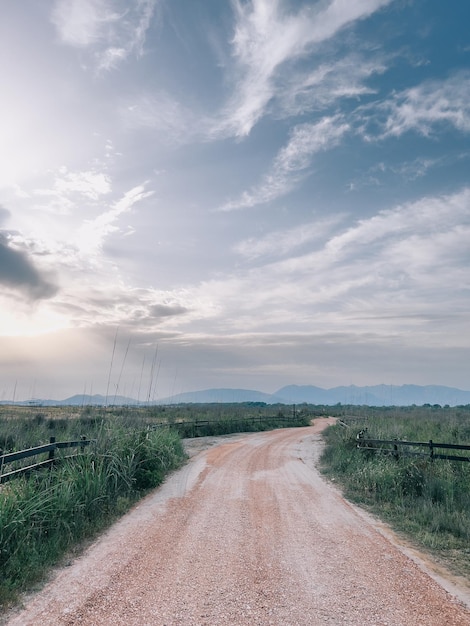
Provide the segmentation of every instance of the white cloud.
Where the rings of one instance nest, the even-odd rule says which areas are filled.
[[[330,240],[324,250],[332,257],[343,256],[351,250],[357,251],[358,247],[364,248],[379,243],[383,245],[386,240],[392,238],[407,238],[418,232],[428,238],[437,233],[443,233],[456,226],[466,222],[470,223],[470,189],[466,187],[463,191],[448,196],[425,198],[419,201],[392,209],[383,211],[370,218],[360,220],[357,225]],[[435,250],[436,258],[440,255],[443,250]]]
[[[409,162],[404,162],[399,166],[390,166],[390,170],[395,173],[398,174],[408,180],[415,180],[427,175],[428,171],[444,163],[449,160],[443,157],[437,158],[427,158],[420,157]]]
[[[279,89],[278,80],[278,72],[286,63],[295,61],[309,54],[314,46],[332,38],[346,26],[357,20],[364,19],[392,0],[331,0],[327,5],[323,3],[305,7],[295,14],[288,14],[286,4],[281,0],[256,0],[244,3],[234,0],[236,20],[235,32],[232,42],[237,78],[233,97],[214,129],[215,134],[233,134],[239,137],[247,136],[262,116],[266,108]]]
[[[248,260],[258,259],[264,257],[281,257],[285,255],[291,254],[309,244],[317,243],[323,241],[332,228],[342,220],[342,215],[337,215],[330,218],[320,219],[309,223],[305,223],[293,228],[285,230],[272,232],[263,237],[250,238],[239,243],[235,246],[235,251]]]
[[[128,99],[122,103],[119,109],[120,116],[125,126],[130,129],[151,129],[161,133],[172,142],[187,142],[197,134],[201,134],[201,124],[204,123],[200,119],[196,120],[195,114],[167,93],[161,90],[157,93],[142,93]]]
[[[51,18],[63,42],[76,47],[87,47],[98,43],[107,38],[107,32],[122,16],[112,8],[113,3],[108,0],[57,0]]]
[[[335,146],[341,138],[349,129],[348,124],[344,123],[341,116],[337,115],[332,117],[325,117],[318,122],[299,125],[294,128],[290,141],[279,153],[274,162],[274,169],[279,172],[293,172],[305,169],[310,165],[312,155],[322,150],[326,150]]]
[[[106,49],[103,53],[99,64],[98,69],[103,69],[107,70],[111,69],[117,65],[122,61],[128,56],[128,52],[125,48],[115,47],[111,47]]]
[[[304,171],[310,166],[313,155],[321,151],[330,149],[338,145],[341,139],[349,130],[349,125],[343,121],[342,116],[337,115],[332,117],[324,117],[319,122],[302,124],[295,127],[287,145],[280,150],[273,163],[271,170],[264,178],[261,183],[250,191],[243,193],[240,198],[226,203],[218,210],[227,211],[245,208],[250,208],[273,200],[291,191],[298,183]]]
[[[77,232],[76,242],[82,254],[86,254],[92,256],[98,254],[101,250],[105,238],[110,234],[117,231],[116,221],[122,214],[131,210],[135,204],[148,197],[153,195],[153,191],[145,191],[145,185],[140,185],[133,188],[128,192],[108,210],[91,220],[86,220]]]
[[[434,131],[444,124],[450,125],[463,132],[470,132],[470,72],[462,71],[443,81],[428,81],[422,84],[395,94],[391,99],[382,103],[368,107],[372,114],[371,122],[379,124],[379,140],[392,136],[398,137],[409,131],[414,131],[426,136],[432,135]],[[370,139],[370,135],[365,135]]]
[[[46,202],[39,207],[41,210],[58,215],[66,215],[71,214],[76,207],[78,202],[83,202],[83,200],[94,202],[98,201],[101,197],[111,192],[111,182],[109,177],[106,173],[92,170],[78,171],[70,171],[65,167],[61,167],[58,171],[54,173],[54,179],[50,188],[41,188],[35,189],[32,193],[37,198],[44,198]]]
[[[69,172],[66,168],[62,168],[59,172],[60,176],[56,178],[54,185],[55,190],[61,194],[66,194],[77,193],[91,200],[97,200],[103,195],[108,194],[111,190],[110,178],[104,172],[88,171]]]
[[[299,250],[295,244],[296,229],[292,230],[280,244],[291,257],[273,262],[277,233],[265,237],[254,252],[260,258],[265,253],[265,262],[225,277],[223,281],[215,280],[202,284],[196,292],[220,306],[222,314],[211,322],[211,332],[261,331],[266,332],[288,328],[320,333],[329,332],[364,331],[364,319],[368,318],[367,332],[392,334],[398,332],[410,341],[417,341],[418,331],[434,336],[437,331],[447,341],[457,341],[463,319],[454,327],[453,316],[466,313],[468,306],[466,294],[470,288],[468,242],[470,234],[470,187],[446,196],[425,197],[416,202],[398,206],[361,220],[346,228],[325,228],[322,241],[315,240],[311,224],[306,226],[309,251]],[[249,255],[249,241],[240,245],[240,252]],[[444,321],[439,329],[435,323],[436,316]]]
[[[371,75],[383,73],[386,69],[386,65],[377,58],[372,61],[365,60],[361,56],[356,54],[331,62],[321,64],[312,71],[304,74],[296,73],[287,77],[284,89],[279,95],[279,116],[286,117],[301,115],[313,110],[322,110],[343,98],[353,98],[357,99],[361,96],[375,93],[375,90],[367,86],[365,82]]]
[[[122,0],[56,0],[51,16],[51,20],[55,27],[62,42],[73,47],[91,50],[95,56],[98,70],[110,70],[131,54],[142,55],[147,30],[154,12],[157,0],[137,0],[131,4]]]

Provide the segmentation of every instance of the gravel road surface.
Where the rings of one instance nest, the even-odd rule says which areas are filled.
[[[408,626],[470,626],[470,611],[462,594],[459,599],[434,580],[415,559],[409,557],[365,515],[346,502],[337,491],[321,477],[315,466],[322,447],[320,432],[331,421],[323,418],[310,427],[241,435],[196,443],[200,446],[214,444],[199,452],[193,447],[191,461],[135,507],[71,565],[57,572],[43,590],[26,600],[22,609],[7,620],[9,626],[47,625],[174,626],[260,625],[291,626],[341,625]]]

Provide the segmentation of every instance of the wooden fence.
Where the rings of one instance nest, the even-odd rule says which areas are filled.
[[[230,418],[225,418],[208,420],[178,421],[172,421],[156,423],[149,426],[150,430],[168,427],[176,429],[185,433],[192,433],[196,436],[202,435],[205,431],[218,430],[222,425],[240,426],[265,422],[284,422],[288,423],[293,421],[299,419],[299,415],[294,412],[292,416],[255,416],[251,417],[234,419]]]
[[[451,454],[443,454],[434,452],[437,450],[447,450],[470,451],[470,445],[438,443],[432,441],[424,442],[412,442],[408,441],[372,439],[367,438],[364,431],[360,431],[357,436],[357,447],[362,450],[373,450],[384,454],[388,454],[398,458],[401,456],[411,456],[426,457],[431,460],[440,459],[455,461],[470,462],[470,455],[464,456],[459,456]],[[427,451],[418,451],[417,449],[423,450]]]
[[[70,448],[79,448],[83,452],[85,447],[92,442],[84,437],[77,441],[56,442],[54,437],[50,437],[50,443],[24,450],[0,455],[0,483],[3,483],[19,476],[24,475],[41,468],[49,467],[66,458],[75,458],[77,454],[59,457],[56,457],[55,451]],[[5,466],[23,459],[37,456],[47,454],[47,459],[37,462],[33,464],[20,467],[8,472],[3,473]]]

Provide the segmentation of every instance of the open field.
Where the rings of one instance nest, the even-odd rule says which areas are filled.
[[[125,428],[136,429],[143,429],[162,423],[181,428],[184,423],[191,423],[197,420],[208,423],[209,428],[201,430],[203,435],[222,434],[228,432],[252,430],[264,430],[267,426],[276,427],[280,425],[277,419],[283,417],[290,420],[290,425],[306,425],[317,413],[314,408],[303,404],[300,408],[283,405],[267,405],[263,403],[221,404],[217,403],[143,407],[97,407],[91,406],[29,407],[4,405],[0,406],[0,451],[8,452],[48,442],[51,435],[65,439],[75,439],[83,435],[94,439],[105,425],[118,424]]]

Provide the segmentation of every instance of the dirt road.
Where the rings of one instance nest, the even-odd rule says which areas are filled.
[[[28,601],[24,609],[8,621],[9,626],[45,625],[176,626],[260,625],[291,626],[341,625],[436,626],[470,626],[470,611],[397,548],[323,480],[314,466],[322,447],[319,433],[329,420],[319,420],[314,426],[234,437],[195,455],[183,469],[173,474],[161,488],[145,499],[72,565],[60,571],[43,591]]]

